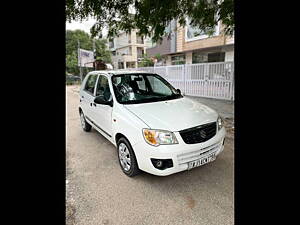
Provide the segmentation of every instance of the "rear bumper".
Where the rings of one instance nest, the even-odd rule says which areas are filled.
[[[176,137],[179,143],[180,144],[168,145],[161,145],[157,147],[152,146],[143,141],[136,144],[133,147],[138,163],[140,169],[144,171],[155,175],[162,176],[166,176],[175,173],[183,171],[188,169],[188,163],[204,157],[214,151],[216,156],[222,152],[224,148],[223,142],[224,142],[226,132],[224,126],[214,137],[205,142],[197,144],[185,144],[178,132],[175,132]],[[151,158],[160,159],[172,159],[173,163],[173,167],[162,170],[155,168],[151,162]]]

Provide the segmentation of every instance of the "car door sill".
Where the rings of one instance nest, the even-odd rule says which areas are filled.
[[[111,135],[109,134],[98,125],[88,117],[86,116],[85,116],[88,121],[93,125],[104,133],[111,138]]]

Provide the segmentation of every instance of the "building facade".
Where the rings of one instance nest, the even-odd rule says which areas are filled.
[[[187,18],[187,25],[184,27],[180,26],[180,24],[172,21],[168,29],[172,30],[170,37],[164,37],[161,43],[157,43],[155,47],[147,48],[146,51],[147,55],[152,56],[159,54],[162,56],[162,60],[160,61],[158,65],[168,65],[191,64],[196,63],[215,62],[219,62],[234,61],[234,37],[225,36],[222,32],[224,28],[220,22],[215,28],[213,34],[209,36],[197,28],[193,27],[189,25],[189,21]]]
[[[135,68],[137,67],[139,61],[146,52],[147,43],[146,42],[144,38],[145,37],[140,36],[137,34],[137,30],[133,30],[129,33],[123,32],[120,33],[118,37],[116,37],[112,40],[109,41],[109,48],[112,54],[112,60],[114,69],[118,69]]]

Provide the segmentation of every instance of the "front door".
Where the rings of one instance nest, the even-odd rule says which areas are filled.
[[[92,111],[94,99],[96,97],[94,96],[95,92],[96,80],[97,82],[98,75],[94,74],[90,74],[88,78],[84,87],[81,93],[80,94],[80,99],[82,103],[81,105],[82,105],[83,112],[85,116],[88,120],[91,120],[93,116],[93,111]]]
[[[110,105],[94,104],[96,105],[92,108],[93,110],[93,119],[97,127],[109,136],[111,137],[112,133],[112,108]],[[99,77],[96,88],[96,97],[98,96],[102,96],[106,100],[111,100],[112,98],[111,92],[109,86],[108,78],[107,77],[103,75],[99,75]]]

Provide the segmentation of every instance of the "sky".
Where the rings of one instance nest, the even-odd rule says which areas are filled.
[[[74,30],[78,29],[83,30],[89,34],[90,34],[90,29],[94,24],[96,21],[96,20],[90,17],[89,19],[81,21],[83,22],[81,23],[76,21],[72,21],[71,23],[66,22],[66,30]],[[129,12],[134,14],[136,12],[134,7],[135,6],[131,5],[129,7]],[[105,27],[102,32],[102,35],[105,37],[107,34],[107,30]]]
[[[66,25],[66,30],[74,30],[78,29],[83,30],[87,33],[90,34],[90,29],[94,24],[96,21],[95,19],[91,18],[87,19],[89,20],[84,20],[80,23],[79,21],[73,21],[70,23],[67,22]],[[104,37],[107,33],[107,31],[105,28],[103,31],[103,32]]]

